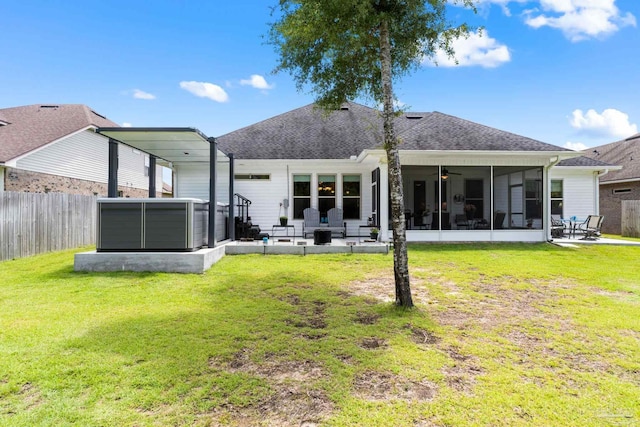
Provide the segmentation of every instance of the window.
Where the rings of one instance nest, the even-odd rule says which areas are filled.
[[[149,176],[150,170],[149,172],[150,166],[150,160],[149,156],[145,156],[144,159],[144,176],[147,177]]]
[[[343,199],[342,203],[343,207],[343,219],[360,219],[361,185],[361,179],[360,175],[343,175],[342,179],[343,181]]]
[[[270,180],[270,174],[234,174],[234,179],[237,180]]]
[[[293,194],[294,198],[293,203],[293,219],[304,219],[303,211],[311,206],[311,175],[293,175]]]
[[[560,215],[561,218],[564,217],[563,212],[563,180],[551,180],[551,189],[550,193],[551,199],[551,215]]]
[[[318,209],[320,214],[321,222],[328,222],[327,214],[328,210],[336,206],[336,175],[318,175]]]

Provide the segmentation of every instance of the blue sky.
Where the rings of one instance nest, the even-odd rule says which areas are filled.
[[[271,74],[277,60],[273,47],[265,44],[271,7],[278,0],[192,1],[181,0],[129,1],[26,0],[22,2],[3,0],[0,30],[3,39],[0,66],[0,108],[31,104],[82,103],[123,126],[195,126],[209,136],[218,136],[314,101],[309,93],[298,93],[289,74]],[[450,7],[449,19],[456,24],[465,21],[485,28],[481,38],[475,34],[457,43],[458,65],[441,56],[436,67],[428,62],[396,84],[396,96],[403,107],[411,111],[438,111],[561,146],[584,148],[612,142],[639,132],[640,118],[640,65],[640,33],[636,24],[640,16],[640,0],[484,0],[479,2],[477,16],[460,7]]]

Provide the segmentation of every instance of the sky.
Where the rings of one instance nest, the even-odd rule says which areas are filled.
[[[285,73],[273,74],[278,58],[274,47],[265,42],[272,21],[271,9],[278,0],[191,1],[183,0],[98,0],[0,0],[2,47],[0,55],[0,108],[34,104],[84,104],[120,125],[142,127],[196,127],[208,136],[219,136],[313,102],[310,90],[297,91],[293,78]],[[616,141],[640,132],[640,60],[640,0],[477,0],[477,14],[457,5],[448,7],[448,20],[455,25],[465,22],[484,29],[454,43],[457,63],[438,52],[432,60],[426,59],[418,68],[395,83],[397,102],[406,111],[423,112],[437,111],[571,149],[584,149]]]

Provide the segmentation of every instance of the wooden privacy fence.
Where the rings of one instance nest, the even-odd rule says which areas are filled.
[[[0,260],[5,260],[28,256],[46,252],[74,248],[87,245],[95,244],[96,224],[96,196],[89,196],[54,193],[43,194],[39,193],[0,192]]]
[[[640,237],[640,200],[622,200],[621,226],[622,230],[621,235],[625,237]]]

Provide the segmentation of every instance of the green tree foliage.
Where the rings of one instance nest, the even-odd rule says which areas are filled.
[[[467,37],[470,29],[466,24],[454,26],[446,21],[447,0],[280,0],[279,7],[273,10],[277,20],[271,27],[269,40],[276,48],[281,57],[275,71],[288,71],[294,78],[300,91],[310,86],[318,105],[328,110],[335,109],[346,101],[364,97],[383,105],[384,145],[387,154],[392,212],[396,293],[396,304],[406,307],[413,306],[410,289],[403,208],[404,202],[397,139],[393,128],[394,108],[393,82],[418,67],[425,58],[432,57],[439,48],[453,56],[452,43],[457,37]],[[452,1],[473,8],[472,0]]]

